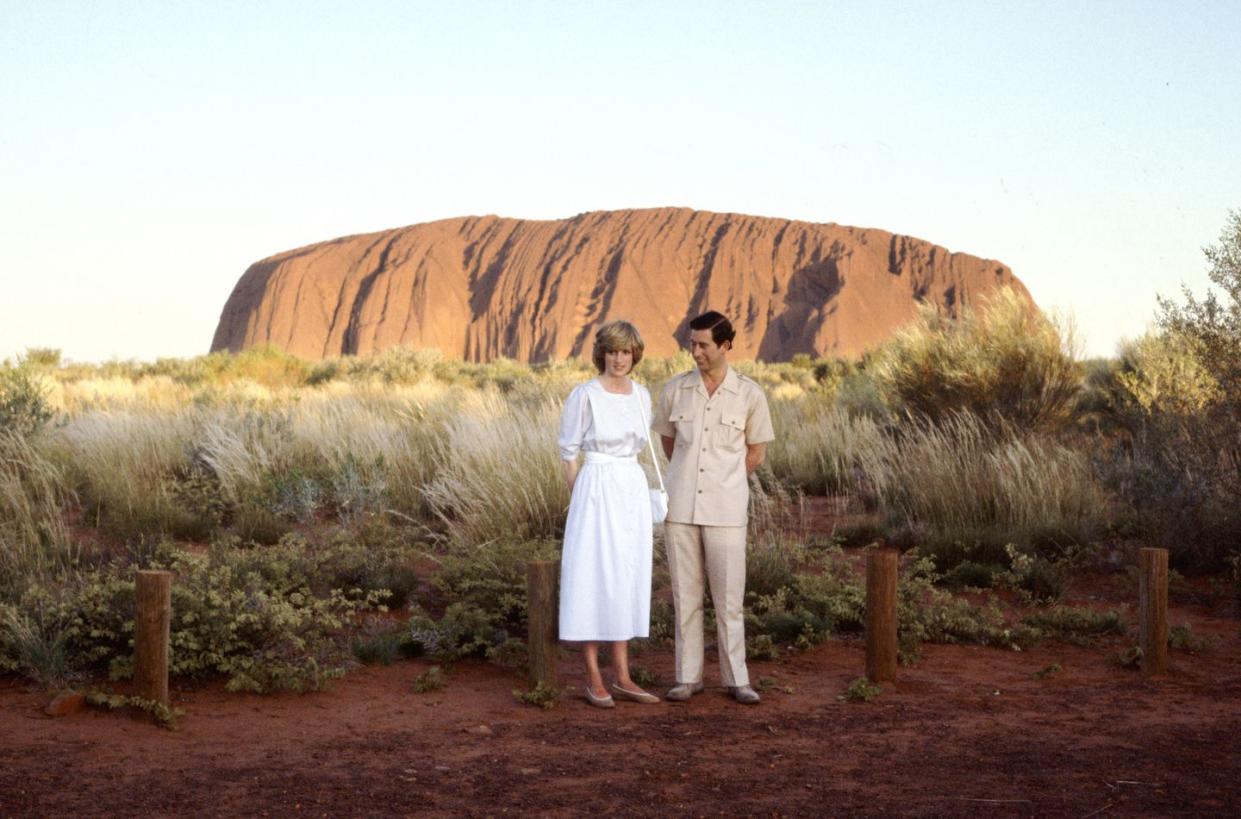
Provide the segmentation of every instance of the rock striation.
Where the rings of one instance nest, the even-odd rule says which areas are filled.
[[[271,345],[310,360],[347,354],[366,355],[397,345],[439,349],[450,356],[481,362],[503,356],[531,363],[589,354],[595,328],[608,320],[627,317],[642,331],[649,355],[670,356],[687,336],[688,319],[711,308],[731,316],[738,331],[735,356],[775,361],[798,354],[856,356],[884,341],[915,316],[918,303],[931,303],[951,314],[998,287],[1009,285],[1030,296],[1006,265],[881,230],[674,208],[588,212],[566,220],[540,221],[483,216],[455,218],[333,240],[278,254],[253,264],[238,281],[223,310],[212,344],[212,351]]]

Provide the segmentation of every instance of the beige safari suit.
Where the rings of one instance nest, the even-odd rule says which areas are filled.
[[[674,377],[664,386],[651,420],[654,432],[676,440],[667,475],[669,506],[665,533],[675,609],[676,682],[696,684],[702,681],[704,654],[703,620],[704,568],[716,614],[718,646],[722,683],[728,686],[748,685],[743,617],[746,535],[749,489],[745,463],[747,445],[768,442],[774,439],[767,401],[760,385],[730,368],[714,394],[709,397],[698,370]]]

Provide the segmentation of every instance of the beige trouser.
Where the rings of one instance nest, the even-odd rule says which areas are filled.
[[[706,526],[666,522],[665,536],[675,612],[676,679],[678,683],[700,683],[703,679],[704,651],[704,566],[715,611],[721,679],[725,686],[749,685],[745,656],[743,607],[746,567],[746,527]]]

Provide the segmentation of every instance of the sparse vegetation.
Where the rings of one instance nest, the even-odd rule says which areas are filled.
[[[415,678],[412,685],[414,693],[423,694],[443,690],[447,684],[444,673],[441,667],[437,665],[430,667]]]
[[[561,699],[561,692],[542,683],[538,683],[532,687],[525,689],[513,689],[513,696],[519,702],[539,707],[545,710],[549,710],[555,707]]]
[[[392,349],[375,356],[310,363],[269,349],[150,363],[64,364],[56,351],[35,350],[0,367],[0,668],[54,686],[86,673],[129,674],[133,572],[143,566],[174,570],[174,674],[223,674],[236,690],[317,689],[353,662],[390,663],[404,656],[483,657],[517,670],[525,663],[525,563],[557,557],[568,497],[559,473],[554,430],[563,395],[592,372],[584,362],[466,364],[427,350]],[[1178,567],[1233,570],[1218,580],[1241,600],[1234,533],[1241,527],[1241,413],[1237,388],[1241,219],[1234,213],[1220,244],[1207,252],[1219,296],[1164,303],[1158,331],[1125,347],[1117,361],[1077,362],[1069,328],[1049,320],[1012,291],[964,309],[957,323],[928,311],[894,343],[856,363],[801,356],[783,364],[739,363],[738,368],[767,387],[778,435],[752,487],[746,618],[750,657],[772,660],[862,628],[864,594],[854,557],[839,548],[885,540],[906,550],[899,587],[901,660],[911,662],[925,642],[963,642],[1019,648],[1047,638],[1080,641],[1123,632],[1121,613],[1058,606],[1074,567],[1093,558],[1098,540],[1127,537],[1175,545]],[[828,543],[810,541],[807,494],[851,495],[863,511]],[[652,388],[693,363],[682,353],[668,359],[644,358],[638,376]],[[653,601],[651,642],[672,639],[670,605]],[[1004,613],[1014,588],[1031,613]],[[1176,631],[1177,645],[1196,651],[1198,637]],[[554,702],[553,692],[521,692],[538,703]],[[656,587],[668,584],[658,557]]]
[[[847,702],[871,702],[882,693],[882,688],[872,683],[865,677],[858,677],[851,682],[844,692],[843,697]]]

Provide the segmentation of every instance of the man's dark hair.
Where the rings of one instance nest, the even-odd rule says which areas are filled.
[[[689,326],[691,330],[711,330],[713,342],[718,346],[722,345],[725,341],[732,342],[737,334],[728,318],[716,311],[709,311],[691,320]]]

